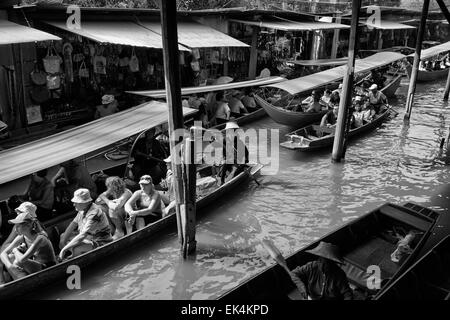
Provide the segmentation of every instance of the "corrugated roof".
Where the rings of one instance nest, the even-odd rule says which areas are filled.
[[[278,30],[289,31],[310,31],[314,30],[337,29],[349,29],[350,26],[338,23],[319,22],[315,21],[307,22],[287,21],[279,20],[268,20],[254,21],[250,21],[235,19],[230,19],[230,21],[266,28]]]
[[[37,171],[54,166],[68,160],[73,159],[132,136],[144,130],[167,122],[168,116],[168,108],[166,103],[153,101],[106,117],[105,117],[42,139],[0,152],[0,184],[8,182],[25,176]],[[184,117],[198,111],[190,108],[183,108]]]
[[[345,76],[347,65],[341,66],[324,71],[298,78],[286,81],[276,84],[268,85],[268,87],[275,87],[284,90],[293,95],[316,88],[320,87],[333,82],[341,80]],[[354,73],[366,72],[371,70],[391,63],[406,57],[405,55],[394,52],[380,52],[366,58],[355,61],[355,66]]]
[[[73,29],[67,27],[66,22],[58,21],[43,21],[46,23],[69,32],[77,34],[95,41],[101,43],[118,44],[138,47],[142,47],[162,49],[162,40],[161,35],[151,31],[131,21],[81,21],[81,29]],[[190,50],[179,44],[179,50],[186,51]]]
[[[58,40],[62,39],[46,32],[45,32],[32,28],[14,23],[10,21],[4,20],[0,20],[0,45],[33,42],[37,41]]]
[[[250,46],[208,26],[195,22],[188,22],[178,21],[178,42],[183,45],[190,48],[219,47],[250,47]],[[146,28],[156,33],[161,35],[161,24],[158,22],[141,21],[140,24]]]

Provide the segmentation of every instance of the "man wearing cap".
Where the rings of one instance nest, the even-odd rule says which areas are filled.
[[[110,225],[105,213],[99,206],[94,203],[92,198],[88,189],[81,188],[75,191],[72,200],[74,206],[77,212],[77,215],[61,236],[60,243],[61,250],[59,256],[62,261],[67,253],[70,250],[72,253],[71,257],[75,257],[112,241]],[[70,238],[75,230],[78,230],[78,234],[70,240]]]
[[[96,108],[95,119],[97,119],[103,117],[119,112],[117,100],[116,101],[113,95],[104,95],[102,98],[102,105],[97,106]]]
[[[302,266],[299,266],[290,272],[291,277],[294,283],[304,284],[306,288],[307,294],[312,300],[349,300],[353,299],[353,293],[349,286],[348,280],[345,273],[338,265],[344,263],[340,255],[338,247],[332,244],[321,241],[316,248],[305,251],[319,257],[318,260],[309,262]]]
[[[381,106],[388,103],[387,97],[380,91],[378,91],[378,87],[376,84],[372,84],[370,88],[369,99],[370,104],[374,107],[376,113],[378,114]]]

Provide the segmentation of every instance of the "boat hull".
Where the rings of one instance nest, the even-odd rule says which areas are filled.
[[[239,117],[235,119],[236,123],[241,126],[246,124],[257,120],[265,116],[266,112],[264,108],[258,108],[258,109],[246,115]],[[221,124],[213,127],[211,129],[223,130],[225,128],[226,124]]]
[[[446,69],[430,71],[418,70],[417,79],[418,82],[428,82],[443,79],[447,77],[448,76],[449,68]],[[406,69],[408,77],[411,78],[412,70],[412,66],[409,64],[407,64]]]

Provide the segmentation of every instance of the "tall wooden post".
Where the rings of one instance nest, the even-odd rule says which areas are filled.
[[[249,80],[253,80],[256,78],[257,60],[257,46],[258,42],[257,41],[260,28],[256,26],[253,26],[252,38],[250,51],[249,68],[249,75],[248,73]]]
[[[450,72],[448,72],[448,75],[446,84],[444,94],[444,100],[448,100],[449,96],[450,88]]]
[[[185,190],[188,186],[187,182],[183,180],[182,158],[180,156],[180,147],[183,142],[181,136],[178,141],[175,141],[175,130],[180,129],[184,130],[181,94],[178,42],[176,0],[160,0],[159,5],[161,12],[161,24],[163,48],[166,100],[168,105],[169,117],[168,121],[169,129],[171,156],[172,154],[172,165],[174,176],[174,189],[176,200],[176,210],[179,239],[181,243],[184,257],[185,257],[184,248],[187,247],[189,241],[185,231],[191,228],[182,226],[184,221],[187,225],[191,221],[188,216],[188,205],[191,201],[188,196],[189,192]],[[195,211],[189,214],[195,214]]]
[[[335,136],[333,145],[332,158],[332,162],[340,162],[344,151],[344,140],[345,130],[348,114],[348,108],[351,102],[351,97],[352,93],[354,72],[355,56],[355,49],[356,39],[358,39],[358,26],[361,4],[361,0],[353,0],[352,5],[352,16],[350,36],[349,40],[348,61],[345,76],[344,74],[342,94],[340,98],[340,102],[337,123],[336,122]]]
[[[411,114],[414,97],[418,72],[419,63],[421,54],[423,37],[426,25],[428,11],[430,0],[424,0],[421,19],[417,37],[416,42],[416,47],[414,57],[413,67],[411,73],[406,105],[406,110],[404,118],[405,121],[409,121]]]
[[[450,13],[446,5],[443,0],[436,0],[436,1],[440,7],[441,10],[446,18],[449,24],[450,22]]]
[[[333,39],[332,43],[331,54],[331,59],[333,59],[337,58],[337,49],[339,41],[340,35],[340,29],[338,28],[336,29],[334,29]],[[337,23],[341,23],[341,17],[337,17],[336,20]]]

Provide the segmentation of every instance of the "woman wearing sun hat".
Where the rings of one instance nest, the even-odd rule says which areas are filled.
[[[77,212],[77,215],[61,236],[60,241],[60,246],[61,250],[59,256],[60,260],[64,259],[67,252],[72,252],[71,258],[89,251],[112,241],[110,225],[105,213],[98,205],[94,204],[88,189],[81,188],[75,191],[72,199],[71,200]],[[75,237],[71,238],[75,229],[78,229],[78,233]]]
[[[130,199],[125,203],[125,212],[129,215],[129,219],[126,222],[127,232],[130,232],[135,225],[137,230],[141,229],[147,225],[162,218],[163,211],[162,210],[162,201],[160,193],[154,187],[152,179],[150,175],[145,175],[140,178],[139,184],[141,189],[134,192]]]
[[[313,300],[350,300],[354,297],[349,285],[345,272],[337,265],[344,263],[339,252],[339,248],[335,245],[321,241],[314,249],[305,251],[318,257],[317,260],[309,262],[302,266],[299,266],[290,272],[292,280],[296,283],[299,282],[305,284],[307,295]]]
[[[25,211],[18,214],[16,218],[8,221],[14,225],[18,235],[15,238],[0,254],[0,258],[5,267],[14,280],[39,271],[56,264],[56,259],[52,244],[49,239],[47,234],[42,230],[34,215],[29,211]]]
[[[119,112],[117,100],[116,101],[114,95],[104,95],[102,98],[102,105],[97,106],[95,115],[95,119],[113,114],[117,112]]]

